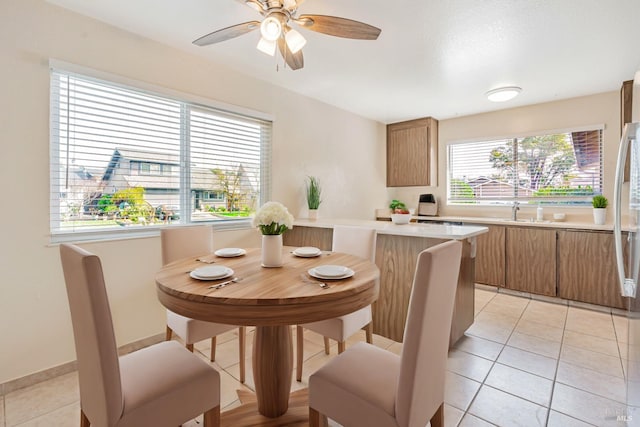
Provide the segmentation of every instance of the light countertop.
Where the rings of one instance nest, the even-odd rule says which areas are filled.
[[[613,224],[596,225],[592,223],[584,222],[550,221],[551,220],[538,221],[527,218],[518,219],[517,221],[513,221],[507,218],[477,217],[441,216],[413,216],[417,220],[423,220],[439,222],[439,221],[448,222],[460,222],[468,224],[503,225],[515,226],[526,226],[544,228],[575,229],[602,231],[613,231]],[[629,228],[622,226],[625,230]]]
[[[294,227],[299,226],[325,228],[332,228],[336,225],[342,225],[359,226],[373,228],[380,234],[403,236],[453,240],[462,240],[488,232],[488,228],[483,226],[471,225],[424,224],[413,223],[398,225],[388,221],[363,220],[351,219],[320,219],[316,220],[300,219],[294,220]]]

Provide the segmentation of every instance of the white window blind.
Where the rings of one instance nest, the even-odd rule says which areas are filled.
[[[261,203],[268,198],[271,131],[271,122],[204,106],[56,69],[51,69],[51,177],[50,222],[52,235],[73,233],[130,232],[156,225],[179,224],[206,221],[225,223],[247,220]]]
[[[581,205],[590,204],[593,195],[602,193],[602,128],[589,129],[512,138],[452,144],[448,146],[448,204],[497,204],[511,202],[516,200],[534,204],[558,205],[558,204]]]

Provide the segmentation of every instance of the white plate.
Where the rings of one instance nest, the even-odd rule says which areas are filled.
[[[333,266],[325,265],[309,269],[308,273],[313,277],[321,279],[342,279],[350,277],[354,275],[354,271],[349,268],[341,266]]]
[[[292,252],[295,256],[302,257],[314,257],[318,256],[322,253],[320,249],[315,247],[299,247]]]
[[[223,266],[207,266],[198,268],[190,272],[190,276],[195,279],[202,280],[216,280],[225,278],[230,276],[234,274],[233,270],[227,267]]]
[[[224,248],[217,250],[213,253],[220,257],[234,257],[241,256],[246,254],[246,250],[245,250],[241,248]]]

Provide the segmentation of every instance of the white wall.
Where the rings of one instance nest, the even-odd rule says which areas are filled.
[[[305,215],[303,181],[308,174],[318,176],[324,188],[324,201],[320,211],[321,216],[372,219],[376,208],[386,203],[384,168],[385,130],[383,125],[247,77],[229,69],[53,6],[41,0],[2,0],[0,5],[0,80],[3,86],[0,98],[0,138],[2,195],[0,210],[1,237],[0,254],[0,384],[76,359],[67,300],[56,246],[49,246],[48,202],[49,198],[49,82],[48,61],[52,58],[214,100],[265,112],[275,117],[273,132],[273,199],[283,202],[296,216]],[[159,238],[148,238],[88,244],[84,246],[102,257],[114,321],[117,341],[120,346],[164,331],[164,310],[156,299],[153,277],[160,264]],[[255,230],[216,233],[217,246],[256,246],[259,241]]]
[[[446,206],[446,177],[447,145],[454,142],[467,140],[510,136],[524,133],[551,130],[559,130],[592,125],[606,125],[603,134],[604,186],[604,194],[612,202],[615,170],[620,134],[620,108],[618,91],[510,109],[439,121],[439,133],[438,186],[389,189],[390,197],[397,198],[407,203],[409,207],[417,207],[419,195],[423,193],[434,193],[439,201],[439,215],[468,216],[490,216],[509,217],[510,208],[497,208],[465,206]],[[590,207],[580,208],[545,208],[545,215],[551,217],[551,212],[566,212],[567,220],[592,222],[592,213]],[[523,206],[520,215],[524,217],[535,216],[535,207],[528,208]],[[608,222],[613,220],[613,211],[609,209]]]

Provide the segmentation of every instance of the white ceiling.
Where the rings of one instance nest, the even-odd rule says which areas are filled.
[[[260,18],[259,14],[236,0],[47,0],[53,3],[137,34],[224,64],[252,76],[386,124],[429,115],[441,119],[609,91],[618,90],[622,81],[631,79],[640,67],[640,0],[306,0],[299,8],[299,13],[333,15],[365,22],[383,29],[378,41],[363,41],[337,38],[301,29],[308,42],[304,49],[305,67],[299,71],[284,70],[281,57],[275,59],[256,50],[259,30],[209,47],[195,47],[191,42],[200,36],[221,28]],[[498,104],[489,102],[484,95],[487,91],[507,84],[523,87],[521,95],[514,100]]]

